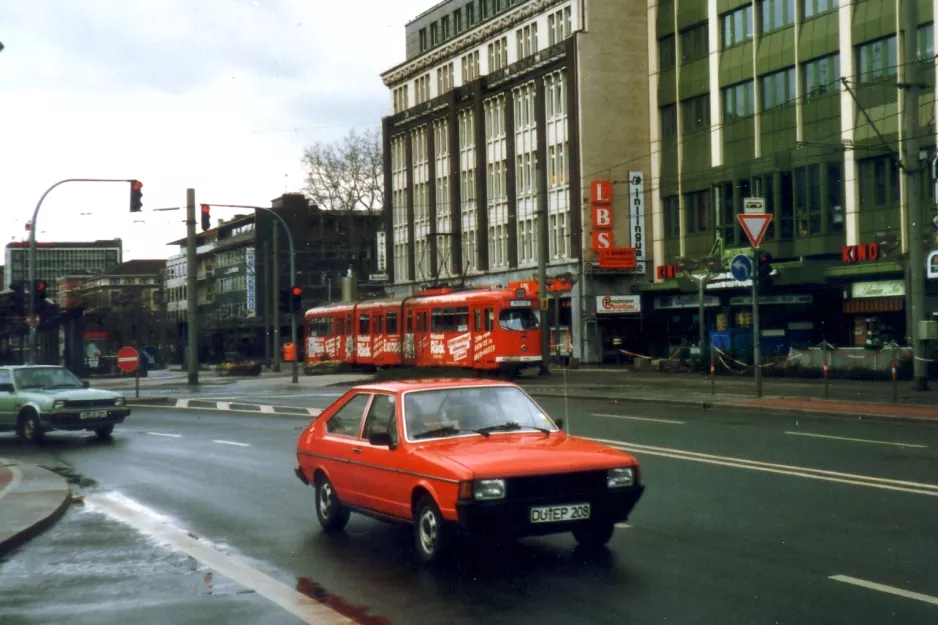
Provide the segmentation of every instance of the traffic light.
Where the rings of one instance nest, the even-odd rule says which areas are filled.
[[[131,186],[130,205],[130,212],[140,212],[142,208],[142,182],[135,180],[130,181]]]
[[[44,302],[47,297],[47,286],[44,281],[38,280],[35,284],[34,291],[35,289],[35,301],[38,305]]]
[[[201,204],[201,227],[203,231],[207,231],[211,228],[210,205],[206,204]]]
[[[760,284],[767,286],[771,284],[771,277],[773,258],[769,252],[760,252],[758,259],[758,277]]]
[[[291,308],[291,302],[292,294],[290,289],[281,288],[279,292],[279,308],[280,312],[286,314],[290,312]]]
[[[302,287],[298,286],[293,286],[291,289],[291,294],[292,306],[291,311],[297,311],[301,309],[302,303],[302,296],[303,292]]]

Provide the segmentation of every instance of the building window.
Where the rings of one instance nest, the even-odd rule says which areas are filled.
[[[761,5],[761,32],[765,33],[773,31],[794,23],[794,0],[762,0]]]
[[[454,84],[454,68],[452,62],[437,69],[438,88],[437,95],[441,95],[453,88]]]
[[[746,81],[723,89],[724,103],[724,121],[728,122],[738,119],[748,117],[754,114],[754,100],[753,85],[752,81]]]
[[[471,27],[475,25],[476,21],[476,16],[475,5],[472,3],[465,5],[467,27]]]
[[[709,230],[710,200],[710,193],[707,191],[698,191],[685,194],[685,223],[687,234],[704,233]]]
[[[685,100],[681,103],[682,109],[683,132],[686,134],[708,131],[710,126],[710,101],[709,94],[705,94],[700,96]]]
[[[680,213],[679,200],[678,196],[662,198],[664,219],[664,233],[666,238],[678,238],[680,235]]]
[[[661,133],[663,139],[669,139],[677,136],[677,106],[674,104],[662,106],[660,110],[661,120]]]
[[[408,107],[408,85],[405,84],[393,90],[393,109],[394,113],[398,113],[407,109]]]
[[[795,168],[794,173],[795,190],[794,188],[795,211],[797,216],[797,236],[802,237],[816,235],[821,233],[821,166],[817,164],[805,167]]]
[[[900,204],[899,189],[900,169],[890,156],[882,156],[858,161],[861,210],[871,210]]]
[[[535,54],[538,50],[537,37],[537,23],[535,22],[517,30],[516,32],[517,46],[517,57],[519,60]]]
[[[844,212],[842,202],[843,191],[842,168],[841,164],[839,163],[828,163],[826,168],[827,172],[827,197],[829,233],[842,233],[844,230]]]
[[[461,10],[456,10],[451,17],[453,17],[454,33],[456,34],[460,33],[463,29],[462,12]]]
[[[507,36],[487,45],[489,71],[490,73],[501,69],[507,66]]]
[[[839,55],[835,54],[803,63],[803,70],[804,92],[806,99],[830,93],[834,93],[840,91],[840,68]]]
[[[806,19],[838,8],[838,0],[803,0],[803,9],[804,19]]]
[[[449,16],[445,16],[440,19],[442,37],[443,41],[448,40],[452,35],[451,28],[451,24]]]
[[[571,34],[572,16],[572,10],[570,6],[552,13],[548,17],[548,28],[549,46],[552,46],[562,41]]]
[[[930,59],[935,56],[934,43],[934,23],[929,23],[918,27],[917,32],[917,59],[920,60]]]
[[[462,84],[466,84],[478,78],[480,74],[479,65],[479,51],[477,50],[462,57],[461,61],[462,67]]]
[[[433,22],[430,26],[430,43],[431,47],[438,46],[441,42],[440,35],[439,26],[437,22]]]
[[[430,75],[428,73],[415,79],[415,104],[418,105],[423,103],[430,99]]]
[[[723,36],[723,47],[727,48],[751,40],[753,35],[752,12],[752,5],[747,5],[722,16]]]
[[[859,82],[864,83],[870,83],[896,76],[898,63],[897,50],[897,37],[893,35],[886,38],[864,44],[857,47],[857,51],[859,70]]]
[[[429,46],[428,43],[428,34],[426,28],[422,28],[419,32],[419,48],[421,53],[427,50]]]
[[[717,234],[722,236],[723,244],[735,244],[736,215],[734,191],[735,187],[734,182],[724,182],[712,186],[713,204]]]
[[[791,67],[762,77],[763,96],[762,109],[766,110],[792,102],[795,98],[796,83],[795,78],[795,68]]]
[[[708,28],[706,22],[681,31],[681,42],[682,64],[686,64],[706,58],[709,53],[708,42]]]
[[[676,61],[675,54],[675,35],[670,35],[660,39],[658,43],[659,63],[659,71],[666,71],[674,69]]]

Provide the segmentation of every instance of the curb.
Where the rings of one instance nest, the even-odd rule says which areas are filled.
[[[172,399],[167,396],[154,396],[152,397],[126,398],[124,403],[128,406],[147,406],[151,405],[156,406],[167,405],[171,403]]]
[[[619,401],[688,407],[694,407],[706,409],[723,408],[738,410],[764,410],[775,412],[802,414],[816,414],[845,417],[876,418],[884,419],[933,422],[938,420],[938,409],[935,416],[903,415],[890,415],[858,411],[854,406],[847,409],[838,409],[821,405],[806,407],[760,405],[756,403],[746,403],[746,401],[757,403],[757,399],[728,402],[722,401],[685,400],[677,399],[622,396],[601,396],[570,393],[566,394],[551,392],[535,392],[528,390],[528,394],[535,397],[563,398],[580,400]],[[866,405],[872,408],[893,405],[884,403],[874,403]],[[782,397],[773,397],[765,399],[793,399]],[[811,404],[815,400],[800,400]]]
[[[50,510],[41,510],[39,518],[28,525],[4,538],[0,538],[0,559],[49,528],[62,517],[71,504],[72,492],[66,480],[57,474],[37,466],[17,463],[4,460],[12,467],[28,467],[30,472],[39,474],[47,481],[54,482],[63,492],[63,496],[56,506]],[[4,499],[16,493],[15,489],[6,493]]]

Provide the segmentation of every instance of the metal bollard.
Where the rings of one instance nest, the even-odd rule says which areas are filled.
[[[893,404],[898,403],[898,397],[897,374],[897,367],[896,362],[894,359],[891,363],[892,390],[893,394]]]

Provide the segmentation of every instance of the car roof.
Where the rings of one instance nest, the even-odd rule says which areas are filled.
[[[440,378],[438,379],[404,380],[379,382],[357,385],[351,390],[360,391],[374,391],[392,393],[401,393],[407,391],[421,391],[463,387],[518,387],[513,382],[490,380],[483,380],[472,378]]]

